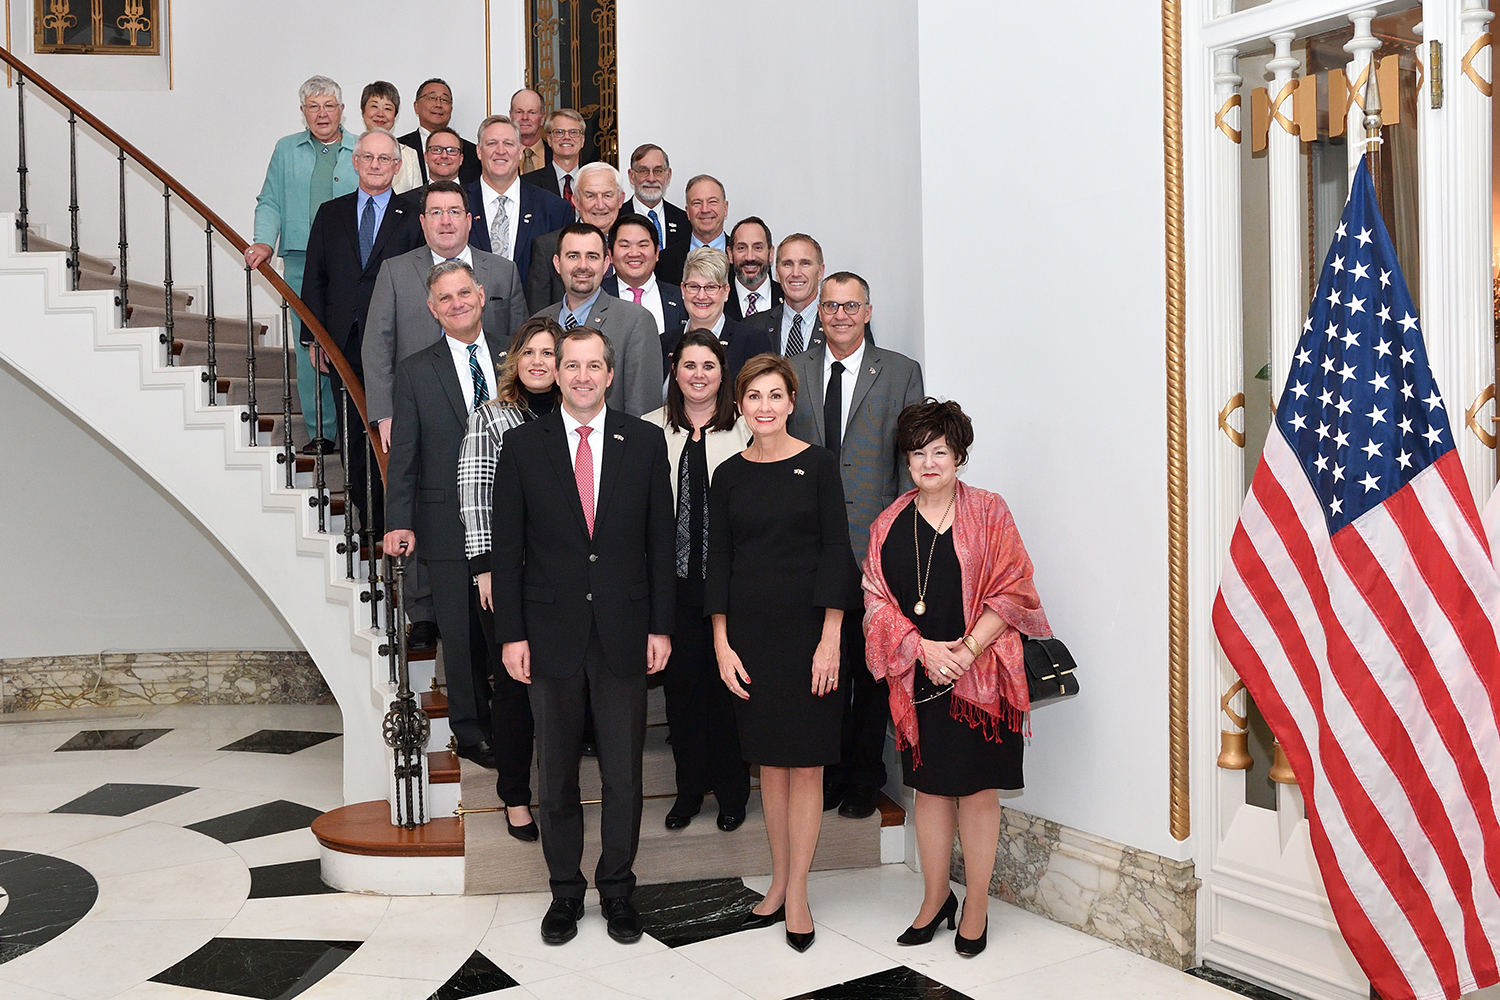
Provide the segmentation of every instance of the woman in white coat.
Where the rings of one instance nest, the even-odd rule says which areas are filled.
[[[677,614],[672,653],[664,678],[668,722],[676,768],[677,797],[664,822],[668,829],[684,829],[701,809],[704,796],[712,791],[718,803],[717,826],[727,832],[743,824],[750,790],[749,768],[741,755],[732,697],[719,678],[710,625],[703,612],[708,536],[708,497],[711,478],[719,463],[744,449],[750,434],[742,418],[737,417],[723,346],[711,330],[690,329],[680,337],[673,352],[665,406],[643,417],[663,428],[666,437],[677,512]]]

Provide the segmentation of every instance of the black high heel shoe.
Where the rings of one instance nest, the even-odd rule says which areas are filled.
[[[793,932],[789,929],[785,931],[786,940],[789,946],[801,953],[806,952],[813,942],[815,937],[815,927],[814,930],[804,933]]]
[[[940,924],[946,919],[949,930],[956,930],[955,916],[957,912],[958,902],[955,894],[950,890],[949,896],[932,920],[922,927],[911,926],[897,938],[897,944],[905,946],[927,944],[932,940]]]
[[[741,925],[741,929],[756,929],[768,927],[785,920],[785,906],[784,904],[770,914],[759,914],[752,911],[746,914]]]
[[[959,956],[967,958],[975,957],[985,950],[987,943],[987,933],[988,927],[986,919],[985,928],[977,938],[972,939],[966,938],[960,933],[955,930],[955,951]]]

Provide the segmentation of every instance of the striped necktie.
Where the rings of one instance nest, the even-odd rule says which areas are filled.
[[[574,330],[579,324],[577,318],[573,313],[569,312],[564,322],[564,326],[566,330]]]
[[[785,356],[789,357],[801,353],[805,348],[804,337],[802,329],[802,316],[800,312],[794,315],[791,328],[786,342]]]
[[[489,401],[490,395],[487,381],[477,355],[478,344],[470,344],[468,349],[470,372],[473,384],[473,403],[471,409],[475,409]]]

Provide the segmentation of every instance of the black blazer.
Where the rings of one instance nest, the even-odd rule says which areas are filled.
[[[684,210],[663,200],[660,204],[658,212],[663,221],[665,242],[666,246],[688,241],[691,233],[690,223]],[[642,206],[638,206],[632,197],[623,203],[620,214],[634,213],[646,216],[647,210]]]
[[[358,190],[328,201],[319,208],[310,230],[301,297],[358,373],[363,370],[360,358],[361,336],[379,271],[384,261],[408,252],[425,243],[420,228],[420,201],[410,193],[391,196],[366,263],[361,266],[359,252]],[[312,343],[311,333],[304,328],[301,337],[302,344]]]
[[[394,380],[392,438],[386,480],[386,529],[407,529],[416,533],[418,557],[427,560],[465,560],[465,529],[461,520],[457,483],[458,459],[470,417],[446,336],[398,363]],[[493,361],[497,368],[506,346],[497,339],[485,338]],[[492,392],[496,379],[489,377]]]
[[[732,384],[745,362],[756,355],[775,352],[775,344],[764,331],[726,317],[718,338],[726,353],[727,378]],[[669,375],[672,359],[672,352],[683,330],[671,334],[663,333],[661,338],[662,344],[664,378]]]
[[[460,143],[463,154],[459,172],[459,183],[468,184],[479,179],[481,172],[479,153],[475,144],[460,136]],[[419,129],[405,135],[398,137],[398,142],[416,150],[419,154],[418,159],[423,185],[430,183],[425,162],[425,147]]]
[[[576,217],[574,210],[567,202],[531,185],[522,184],[519,189],[520,219],[510,221],[516,227],[515,256],[514,262],[524,282],[529,273],[533,242],[537,236],[560,229],[572,223]],[[493,253],[484,206],[484,184],[477,180],[466,186],[472,220],[469,245]],[[528,305],[533,312],[550,303],[531,303],[528,296]]]
[[[544,166],[521,174],[520,178],[523,183],[534,186],[556,197],[561,198],[561,189],[556,171],[550,159]]]
[[[735,278],[731,273],[731,286],[725,310],[725,315],[732,319],[742,321],[746,318],[742,314],[739,299],[738,289],[734,284]],[[770,279],[770,302],[758,301],[757,315],[780,305],[783,300],[782,288],[775,279]]]
[[[769,336],[772,351],[782,351],[784,346],[781,342],[781,330],[785,307],[783,303],[779,303],[771,309],[758,312],[742,322],[746,325],[761,330]],[[821,342],[822,334],[821,317],[815,310],[813,323],[810,329],[804,328],[803,333],[804,351],[812,346],[815,340]]]
[[[491,555],[496,643],[529,640],[533,675],[554,678],[572,677],[582,666],[593,629],[599,629],[608,669],[618,677],[645,674],[648,634],[671,634],[674,629],[676,572],[674,507],[665,439],[660,428],[610,408],[604,420],[601,470],[594,533],[588,534],[560,409],[506,432],[496,471]]]

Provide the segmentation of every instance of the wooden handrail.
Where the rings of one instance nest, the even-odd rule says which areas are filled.
[[[199,215],[242,255],[250,245],[203,202],[149,157],[57,87],[36,73],[4,47],[0,47],[0,59],[74,114],[152,175]],[[308,329],[343,381],[373,443],[380,441],[378,432],[369,424],[363,387],[345,357],[307,306],[276,271],[267,260],[256,269],[284,299]],[[377,445],[373,450],[383,478],[386,472],[387,456]]]

